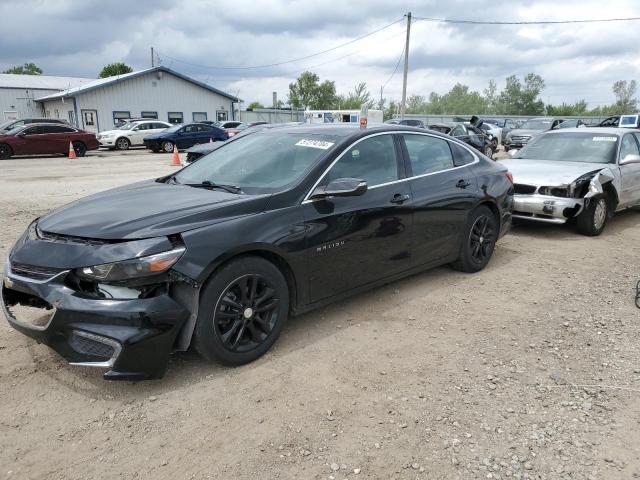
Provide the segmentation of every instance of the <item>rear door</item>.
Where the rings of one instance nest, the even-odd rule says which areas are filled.
[[[418,133],[405,133],[401,135],[408,173],[411,177],[409,183],[413,199],[413,230],[411,251],[414,265],[423,265],[456,258],[459,249],[461,237],[470,211],[478,203],[479,191],[472,165],[478,161],[476,156],[469,149],[440,137]]]
[[[42,153],[48,153],[52,154],[57,153],[64,153],[69,151],[69,144],[73,139],[74,129],[61,125],[50,124],[50,125],[43,126],[44,140],[46,151]]]
[[[150,129],[153,123],[142,123],[135,126],[131,131],[128,136],[129,140],[130,140],[132,145],[142,145],[144,138],[152,133]]]
[[[640,202],[640,164],[636,163],[620,165],[620,169],[622,190],[619,196],[620,206],[629,206]],[[639,145],[640,137],[640,133],[635,132],[631,132],[624,135],[621,142],[619,157],[620,160],[624,159],[626,155],[640,155],[640,149]]]
[[[404,176],[399,145],[391,132],[369,136],[357,141],[345,150],[318,182],[316,186],[323,186],[338,178],[355,178],[365,180],[369,188],[362,196],[348,197],[335,197],[319,200],[306,200],[303,204],[309,263],[309,289],[312,302],[345,293],[355,288],[384,278],[409,268],[411,261],[411,191]]]

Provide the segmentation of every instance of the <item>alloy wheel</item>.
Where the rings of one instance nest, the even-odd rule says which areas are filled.
[[[485,215],[480,215],[475,221],[471,229],[469,239],[469,246],[471,257],[475,263],[482,263],[490,256],[495,239],[495,232],[490,218]]]
[[[254,349],[268,338],[276,324],[280,309],[280,300],[277,295],[275,287],[262,275],[254,274],[247,274],[233,281],[224,290],[217,303],[213,320],[215,333],[221,341],[225,349],[234,352],[246,352]]]
[[[166,141],[168,142],[164,142],[162,146],[164,151],[167,153],[169,153],[173,152],[174,147],[172,142]]]
[[[120,150],[127,150],[129,147],[129,141],[125,138],[119,138],[116,143],[117,148]]]
[[[606,220],[607,212],[607,204],[605,198],[600,198],[597,202],[594,210],[593,221],[595,230],[600,230],[603,226]]]

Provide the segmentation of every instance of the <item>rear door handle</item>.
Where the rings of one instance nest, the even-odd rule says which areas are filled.
[[[391,198],[390,202],[394,204],[401,204],[410,199],[410,196],[405,194],[401,194],[397,193]]]
[[[468,182],[465,180],[462,179],[458,181],[455,186],[458,188],[460,188],[464,189],[470,185],[470,182]]]

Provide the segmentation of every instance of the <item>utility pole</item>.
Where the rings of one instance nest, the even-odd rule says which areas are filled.
[[[151,47],[151,66],[153,69],[155,65],[154,50],[154,49],[155,48]]]
[[[400,117],[404,119],[406,107],[406,94],[407,82],[408,70],[409,48],[410,37],[411,17],[411,12],[407,12],[407,17],[406,40],[405,49],[403,79],[402,99],[400,109]]]

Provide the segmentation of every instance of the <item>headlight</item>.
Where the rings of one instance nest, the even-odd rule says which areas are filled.
[[[136,258],[119,262],[98,265],[80,268],[76,270],[77,274],[81,277],[102,282],[118,281],[156,275],[164,272],[176,263],[185,251],[185,247],[179,247],[172,250],[148,256]]]
[[[546,187],[544,186],[539,188],[538,192],[542,195],[546,195],[565,198],[569,196],[568,193],[568,189],[564,187]]]

